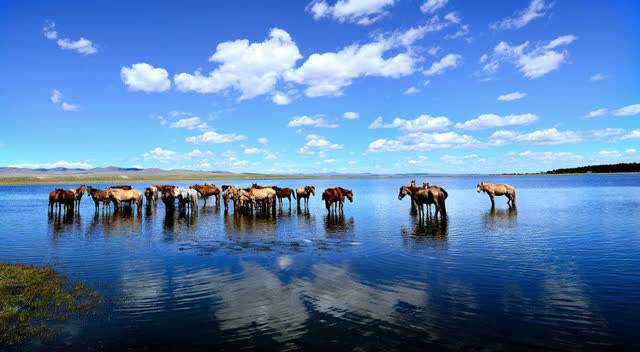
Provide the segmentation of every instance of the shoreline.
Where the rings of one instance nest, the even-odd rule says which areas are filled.
[[[40,176],[12,176],[0,177],[0,186],[43,184],[66,184],[89,183],[120,183],[174,181],[200,181],[223,180],[279,180],[284,179],[293,180],[316,179],[378,179],[415,178],[468,177],[494,177],[549,176],[578,176],[601,175],[640,175],[640,173],[634,172],[622,173],[578,173],[556,174],[537,173],[523,174],[458,174],[444,175],[436,174],[432,175],[424,174],[392,174],[388,175],[374,174],[315,175],[301,174],[297,175],[277,174],[213,174],[209,175],[197,174],[122,175],[115,174],[109,175],[62,175]]]

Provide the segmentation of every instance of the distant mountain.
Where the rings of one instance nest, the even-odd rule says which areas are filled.
[[[616,164],[592,165],[587,166],[571,168],[554,169],[546,172],[546,174],[564,174],[587,173],[635,173],[640,172],[640,163],[620,163]]]
[[[87,169],[58,167],[56,168],[27,168],[5,167],[0,167],[0,177],[43,176],[50,176],[54,175],[58,176],[73,175],[164,175],[187,174],[227,174],[227,171],[209,171],[195,170],[173,169],[147,168],[149,169],[137,168],[129,168],[110,166],[105,167],[99,167]]]

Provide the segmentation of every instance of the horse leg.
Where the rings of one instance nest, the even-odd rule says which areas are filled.
[[[490,194],[489,195],[491,201],[492,207],[492,208],[496,208],[495,207],[494,195]]]

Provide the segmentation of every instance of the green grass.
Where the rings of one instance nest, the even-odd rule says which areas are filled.
[[[99,300],[98,294],[81,283],[72,284],[64,277],[56,273],[52,268],[46,267],[17,264],[0,263],[0,346],[12,345],[17,344],[33,336],[44,336],[49,333],[46,323],[49,321],[65,319],[72,315],[87,314],[94,310]]]

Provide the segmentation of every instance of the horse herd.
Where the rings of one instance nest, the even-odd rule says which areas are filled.
[[[163,202],[167,211],[175,209],[177,203],[179,210],[192,211],[198,207],[198,199],[203,198],[205,208],[209,197],[215,197],[215,206],[220,208],[221,198],[226,212],[232,203],[235,213],[250,214],[255,212],[276,214],[276,203],[282,208],[284,199],[288,200],[289,211],[291,207],[291,198],[297,201],[298,211],[302,208],[307,212],[309,208],[309,198],[315,195],[315,187],[310,185],[298,187],[294,189],[286,187],[254,185],[245,188],[228,185],[223,185],[219,188],[213,184],[206,183],[202,185],[196,184],[189,187],[180,187],[173,185],[155,185],[144,188],[144,192],[134,189],[129,185],[116,185],[103,190],[83,185],[73,189],[57,188],[49,193],[49,211],[53,212],[57,205],[57,212],[78,210],[83,195],[86,191],[94,203],[97,212],[102,204],[103,211],[112,207],[116,210],[124,206],[132,207],[134,203],[137,209],[141,213],[144,197],[148,206],[157,204],[158,198]],[[400,187],[398,197],[399,201],[408,196],[411,200],[411,212],[422,218],[430,217],[432,204],[435,208],[435,218],[446,219],[446,201],[449,193],[442,187],[425,183],[420,186],[413,179],[411,182]],[[321,195],[329,214],[343,212],[345,200],[353,203],[354,191],[340,187],[326,188]],[[507,206],[515,208],[516,192],[513,186],[506,184],[491,184],[482,182],[476,185],[477,193],[484,192],[489,196],[493,209],[495,205],[494,196],[507,196]]]

